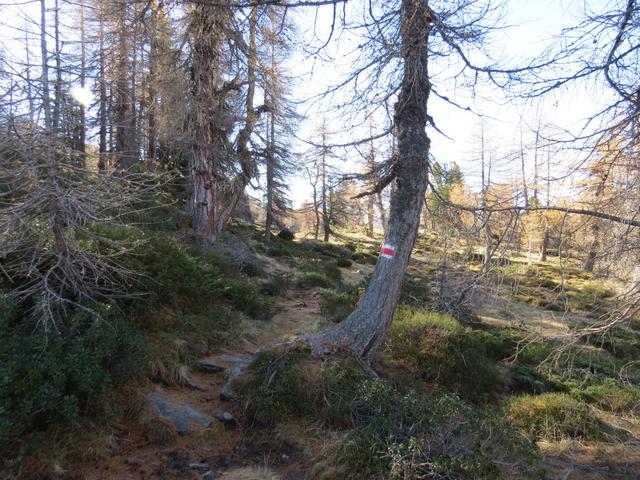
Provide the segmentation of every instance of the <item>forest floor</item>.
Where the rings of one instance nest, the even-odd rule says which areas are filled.
[[[215,373],[192,366],[185,375],[186,381],[174,383],[148,382],[140,387],[147,399],[159,397],[162,408],[195,411],[207,419],[200,425],[191,421],[188,434],[176,434],[176,426],[165,416],[148,401],[143,415],[155,421],[144,423],[134,416],[111,425],[106,448],[92,459],[61,467],[57,478],[101,480],[171,479],[286,480],[321,478],[311,472],[324,448],[340,441],[342,434],[323,429],[312,422],[284,422],[273,428],[257,427],[251,423],[243,398],[228,401],[229,379],[246,369],[256,352],[280,342],[287,342],[339,320],[350,310],[375,261],[375,247],[365,243],[349,242],[358,244],[349,262],[329,269],[326,260],[290,255],[289,247],[281,245],[254,253],[268,279],[288,277],[287,286],[274,297],[274,315],[240,332],[225,346],[200,359],[220,367]],[[594,439],[578,437],[538,438],[536,442],[544,465],[544,474],[525,478],[574,479],[596,480],[613,478],[640,479],[640,422],[637,409],[619,410],[592,404],[587,408],[594,421],[618,432],[616,438]],[[470,306],[482,324],[500,331],[523,328],[542,336],[563,333],[574,324],[592,321],[595,316],[577,308],[561,310],[550,301],[551,293],[557,296],[557,278],[551,278],[552,264],[538,267],[532,279],[511,265],[503,271],[499,282],[477,289]],[[436,265],[428,253],[417,251],[410,267],[402,302],[418,304],[433,294]],[[573,295],[561,298],[564,306],[574,301],[599,308],[611,292],[598,291],[583,277]],[[459,263],[459,276],[453,275],[452,284],[464,282],[475,267]],[[406,358],[385,363],[383,371],[398,372],[410,363]],[[505,394],[505,387],[499,387],[499,402],[508,401],[509,395],[529,391],[509,386],[513,393]],[[509,362],[499,361],[497,371],[516,370]],[[340,279],[335,282],[316,278],[319,271]],[[347,305],[336,313],[334,300],[344,301],[348,297]],[[411,375],[416,375],[416,367],[407,367]],[[540,279],[547,281],[541,290]],[[336,249],[344,249],[343,241]],[[410,380],[421,384],[422,379]]]
[[[306,478],[306,465],[297,457],[295,448],[274,438],[256,438],[252,433],[252,427],[243,420],[244,412],[241,402],[221,400],[221,392],[226,382],[226,372],[238,365],[245,366],[257,350],[279,343],[292,340],[303,334],[317,330],[322,322],[319,305],[315,292],[309,289],[293,288],[288,290],[278,303],[278,311],[271,320],[249,335],[237,340],[235,348],[224,349],[202,359],[225,367],[224,371],[211,373],[195,369],[191,375],[193,386],[155,386],[153,392],[169,400],[178,407],[189,406],[210,417],[211,426],[197,428],[189,435],[178,435],[165,445],[160,444],[134,421],[118,425],[112,441],[113,455],[92,465],[79,466],[74,475],[80,478],[100,480],[171,479],[268,480],[274,479],[293,480]],[[213,417],[215,412],[228,412],[234,417],[231,426]],[[210,471],[214,473],[209,478],[205,475]]]

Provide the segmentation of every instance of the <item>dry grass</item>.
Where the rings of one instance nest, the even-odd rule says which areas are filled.
[[[219,480],[280,480],[281,477],[272,472],[268,467],[262,466],[252,466],[248,467],[245,467],[228,471],[222,474]]]

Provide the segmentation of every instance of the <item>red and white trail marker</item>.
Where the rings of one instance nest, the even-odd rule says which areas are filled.
[[[383,244],[380,249],[380,256],[386,258],[393,258],[395,254],[395,246],[394,246],[390,244]]]

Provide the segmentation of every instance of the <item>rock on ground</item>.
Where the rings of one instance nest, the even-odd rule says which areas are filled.
[[[147,400],[157,414],[170,420],[174,425],[177,432],[182,435],[189,435],[194,432],[194,428],[207,428],[212,424],[212,419],[188,404],[172,398],[168,395],[161,393],[152,393],[147,396]]]

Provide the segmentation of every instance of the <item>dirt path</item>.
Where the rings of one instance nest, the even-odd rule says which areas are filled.
[[[276,479],[289,480],[305,478],[293,450],[283,452],[282,445],[256,440],[243,423],[243,407],[239,401],[224,401],[226,378],[236,368],[246,365],[255,351],[265,346],[292,339],[300,335],[317,329],[321,318],[319,304],[312,290],[291,289],[279,305],[280,311],[253,337],[240,340],[238,348],[218,352],[204,359],[223,367],[223,371],[194,371],[191,376],[193,387],[157,386],[149,393],[179,409],[190,407],[207,416],[212,423],[204,428],[189,424],[193,433],[179,436],[163,445],[151,437],[148,430],[135,421],[115,426],[112,442],[112,453],[102,462],[81,467],[79,473],[69,474],[66,478],[100,480],[177,479],[272,480]],[[214,417],[225,412],[238,420],[225,422]],[[161,416],[156,428],[161,429],[170,423]]]

